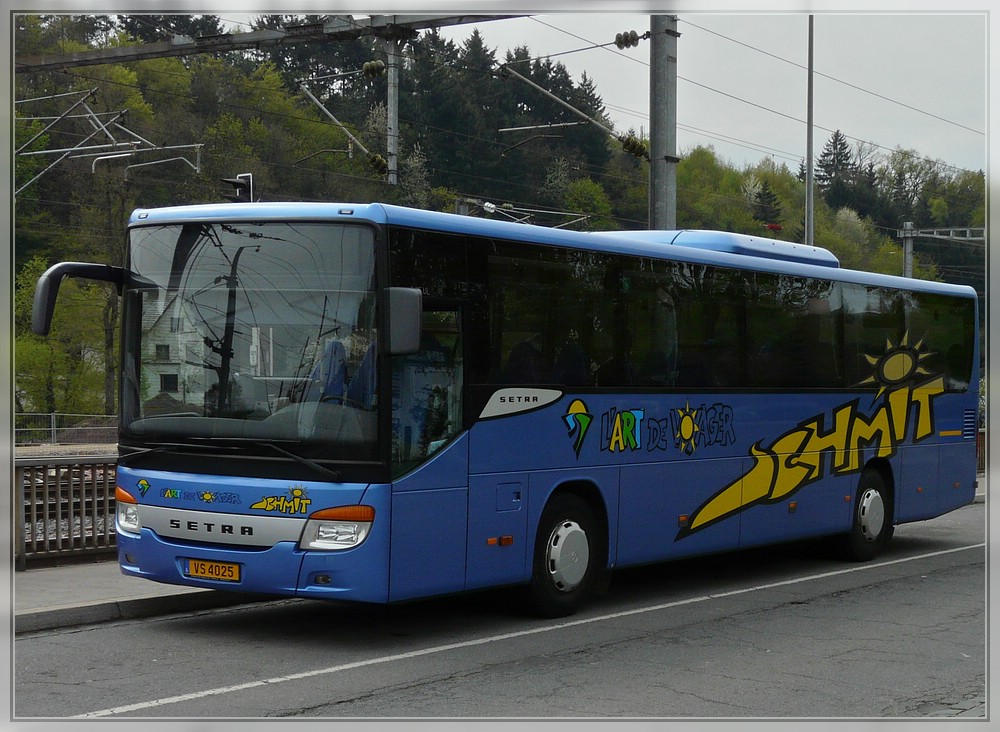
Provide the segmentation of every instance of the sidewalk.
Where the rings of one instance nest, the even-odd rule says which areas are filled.
[[[258,602],[274,598],[251,594],[199,589],[158,583],[121,574],[116,557],[113,553],[89,562],[73,558],[60,565],[51,564],[13,573],[13,605],[15,634],[125,619]],[[89,444],[75,445],[53,445],[17,446],[15,458],[84,456],[117,456],[117,443]]]
[[[84,563],[79,560],[59,566],[47,566],[13,573],[15,634],[88,624],[260,602],[279,598],[252,594],[200,589],[158,583],[121,574],[116,557],[112,555],[105,559]],[[984,475],[980,474],[975,503],[985,502],[986,483]]]
[[[86,563],[78,561],[58,566],[49,566],[13,573],[13,607],[15,619],[15,634],[96,623],[236,605],[275,599],[252,594],[199,589],[158,583],[121,574],[116,557],[112,555],[105,559]]]

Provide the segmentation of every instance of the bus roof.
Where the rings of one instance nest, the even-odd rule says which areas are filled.
[[[681,246],[735,254],[831,267],[839,267],[839,260],[832,252],[818,247],[756,236],[709,230],[655,230],[651,231],[627,231],[601,232],[602,236],[617,237],[624,237],[661,246]]]
[[[256,202],[189,205],[134,210],[128,226],[222,220],[285,220],[318,221],[322,220],[357,221],[495,238],[645,257],[669,259],[785,274],[815,277],[976,298],[975,290],[971,287],[840,268],[836,255],[822,248],[750,235],[708,230],[632,230],[581,232],[509,221],[480,218],[379,203]]]

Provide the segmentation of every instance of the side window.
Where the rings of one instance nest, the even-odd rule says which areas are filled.
[[[441,448],[460,431],[462,424],[462,342],[459,312],[455,310],[424,311],[424,323],[421,338],[421,349],[418,353],[393,359],[392,377],[392,457],[394,473],[398,475],[414,467]]]
[[[615,331],[614,306],[605,289],[606,263],[602,256],[583,252],[511,252],[489,257],[489,329],[493,359],[488,380],[495,384],[557,384],[569,386],[589,386],[600,382],[600,374],[613,360]]]
[[[746,382],[746,329],[745,298],[741,273],[701,265],[678,263],[673,271],[678,337],[678,386],[714,388],[740,386]]]
[[[975,314],[972,300],[958,300],[927,293],[915,293],[910,301],[907,326],[909,347],[914,349],[920,368],[917,373],[927,374],[926,378],[939,374],[944,375],[946,388],[961,391],[967,390],[971,379],[974,348],[974,330]]]
[[[886,352],[887,344],[899,345],[906,333],[903,293],[884,288],[855,285],[845,285],[845,329],[847,382],[849,386],[856,386],[870,379],[874,373],[872,359],[876,359]]]
[[[757,273],[751,278],[749,315],[748,362],[748,386],[771,388],[797,387],[802,388],[840,388],[845,385],[844,372],[842,292],[839,284],[823,280]]]
[[[627,350],[627,361],[630,365],[624,385],[648,387],[667,387],[675,385],[677,374],[677,341],[678,337],[677,310],[669,281],[663,274],[652,271],[652,263],[644,262],[651,269],[626,271],[622,280],[626,306],[620,321],[625,337],[621,338],[621,346]]]

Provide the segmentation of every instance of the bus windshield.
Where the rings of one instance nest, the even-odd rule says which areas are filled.
[[[375,243],[373,230],[365,226],[323,223],[241,222],[204,222],[136,227],[130,232],[129,270],[125,287],[122,439],[136,445],[195,444],[207,440],[269,445],[305,458],[372,461],[377,458]]]

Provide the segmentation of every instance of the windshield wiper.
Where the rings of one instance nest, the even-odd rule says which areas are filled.
[[[293,452],[286,450],[273,442],[256,440],[253,444],[268,447],[331,479],[339,482],[341,478],[341,474],[337,471],[329,469],[315,461],[297,454]]]
[[[222,440],[239,443],[229,445],[219,444],[218,438],[205,438],[191,437],[192,441],[213,439],[212,444],[195,442],[181,443],[157,443],[157,447],[145,448],[138,448],[122,445],[121,449],[130,451],[122,457],[130,458],[143,457],[156,453],[175,450],[181,452],[188,450],[199,452],[227,452],[231,454],[244,450],[248,446],[266,447],[303,465],[331,480],[341,481],[341,473],[326,467],[315,461],[285,449],[271,441],[243,438],[221,438]]]
[[[233,450],[240,449],[248,445],[270,448],[276,452],[290,458],[299,463],[332,480],[340,481],[342,475],[337,471],[332,470],[311,459],[302,456],[281,447],[273,441],[263,440],[255,438],[238,438],[234,437],[210,438],[192,437],[191,440],[212,440],[212,449],[225,449],[218,441],[237,443],[238,446],[232,446],[227,449]]]

